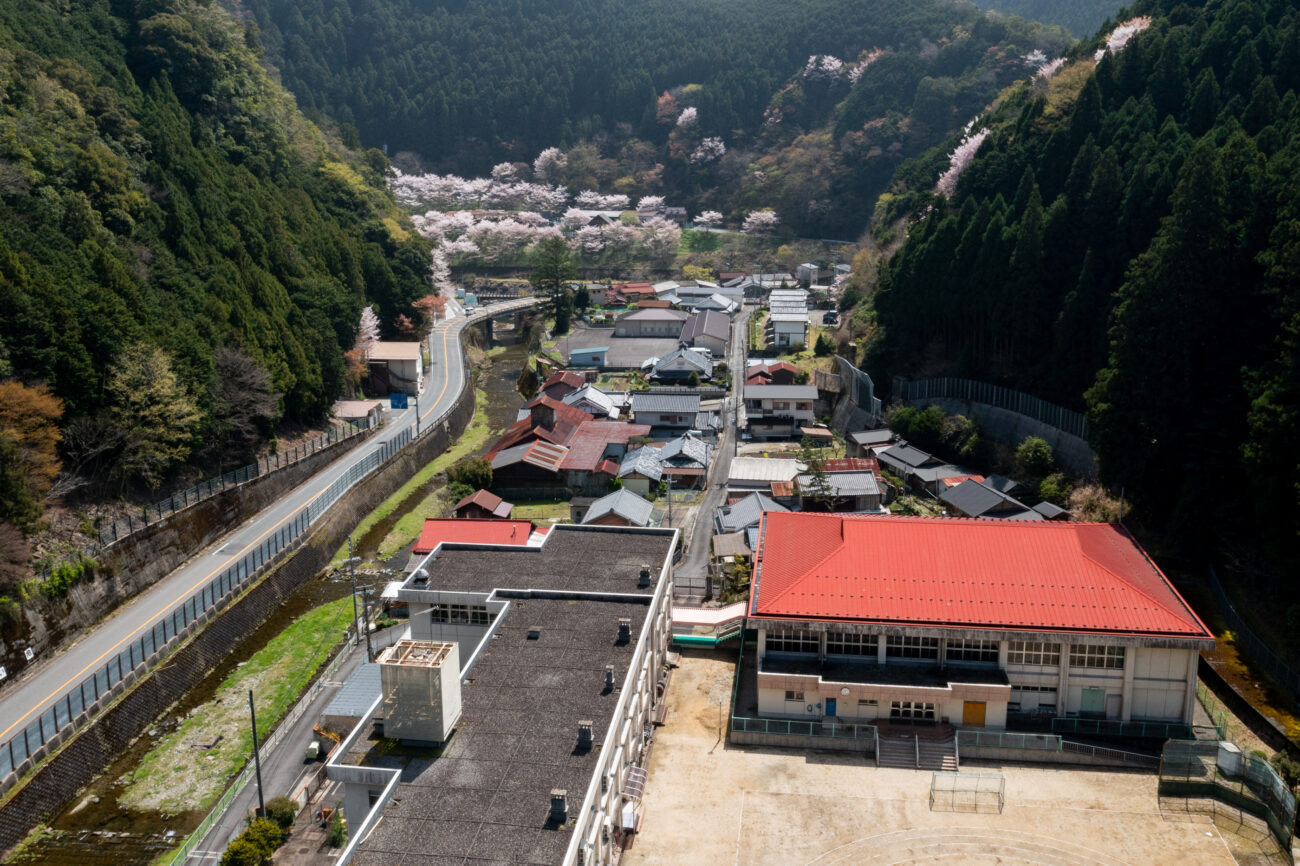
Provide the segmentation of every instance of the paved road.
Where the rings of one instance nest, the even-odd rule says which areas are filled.
[[[736,406],[743,398],[748,340],[748,320],[752,310],[742,307],[733,324],[728,362],[732,377],[731,395],[724,402],[724,427],[710,465],[707,491],[696,511],[686,554],[674,571],[677,578],[702,578],[707,575],[715,508],[725,503],[726,483],[735,449],[736,430],[735,426]]]
[[[9,682],[0,693],[0,744],[5,742],[96,669],[250,550],[290,521],[304,506],[384,442],[391,440],[417,420],[414,404],[406,410],[385,413],[385,426],[362,446],[346,452],[290,492],[121,607],[72,644],[59,649],[50,659],[27,670],[21,679]],[[534,305],[537,299],[528,298],[486,307],[468,318],[461,316],[439,323],[429,337],[431,364],[425,389],[418,402],[420,424],[428,424],[450,408],[459,394],[465,377],[462,352],[458,349],[458,338],[465,325],[489,315]]]

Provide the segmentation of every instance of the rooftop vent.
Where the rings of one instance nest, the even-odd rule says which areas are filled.
[[[652,582],[652,573],[650,565],[642,565],[639,572],[638,587],[642,588],[649,587]]]
[[[606,692],[612,691],[614,687],[615,666],[612,664],[607,664],[605,667],[605,678],[604,687]]]
[[[529,626],[527,633],[527,640],[539,640],[541,633],[541,626]]]
[[[631,636],[631,619],[627,617],[620,617],[618,620],[618,635],[617,639],[620,644],[630,642]]]
[[[418,586],[427,586],[429,576],[427,570],[421,568],[416,570],[413,574],[414,579],[413,583]]]
[[[567,789],[553,789],[550,793],[550,806],[548,820],[558,824],[564,824],[568,820]]]
[[[578,748],[581,750],[589,750],[592,746],[594,741],[593,732],[593,720],[579,720],[578,725]]]

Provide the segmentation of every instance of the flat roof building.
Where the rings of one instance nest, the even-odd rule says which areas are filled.
[[[492,862],[591,864],[614,862],[624,833],[639,820],[645,755],[662,697],[670,622],[672,551],[678,540],[677,530],[563,526],[553,528],[539,549],[445,543],[427,557],[400,592],[412,609],[412,638],[420,649],[453,643],[459,648],[459,718],[440,753],[407,753],[376,737],[373,717],[384,713],[380,697],[335,751],[327,770],[330,779],[342,782],[350,838],[337,863]]]

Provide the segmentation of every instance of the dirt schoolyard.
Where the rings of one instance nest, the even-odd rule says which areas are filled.
[[[668,713],[652,751],[642,828],[624,855],[624,864],[882,864],[945,862],[968,864],[1001,863],[1208,866],[1270,862],[1251,839],[1221,830],[1206,816],[1164,812],[1159,808],[1156,774],[964,762],[961,770],[1005,775],[1005,804],[1001,814],[930,810],[930,772],[875,768],[874,760],[850,753],[728,746],[724,740],[735,660],[734,653],[684,655],[668,690]]]

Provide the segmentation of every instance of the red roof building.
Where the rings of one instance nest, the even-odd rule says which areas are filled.
[[[474,519],[444,518],[430,518],[425,520],[424,526],[412,550],[413,554],[423,556],[433,551],[441,542],[511,545],[527,545],[533,530],[533,524],[526,520]]]
[[[586,378],[579,372],[568,370],[563,370],[553,374],[539,387],[539,394],[557,400],[562,400],[566,396],[582,387],[586,384]]]
[[[594,416],[576,407],[568,405],[548,396],[539,396],[525,405],[530,411],[529,417],[520,420],[511,425],[492,447],[487,459],[492,459],[496,454],[517,445],[539,440],[558,445],[566,445],[581,425],[592,420]]]
[[[506,502],[500,497],[484,489],[480,489],[474,493],[461,499],[454,507],[455,514],[459,518],[507,519],[513,510],[513,504]]]
[[[625,452],[628,441],[633,437],[649,435],[651,428],[647,425],[608,421],[588,421],[578,428],[567,444],[569,451],[561,466],[565,470],[583,472],[596,471],[607,457],[616,456],[620,459]],[[614,475],[618,471],[616,461]]]
[[[1117,733],[1136,720],[1191,724],[1199,650],[1213,648],[1213,636],[1124,527],[1106,524],[995,521],[766,512],[760,525],[748,624],[759,631],[757,658],[757,712],[778,717],[916,721],[998,729],[1040,716],[1113,720]],[[797,705],[784,696],[801,692]]]

